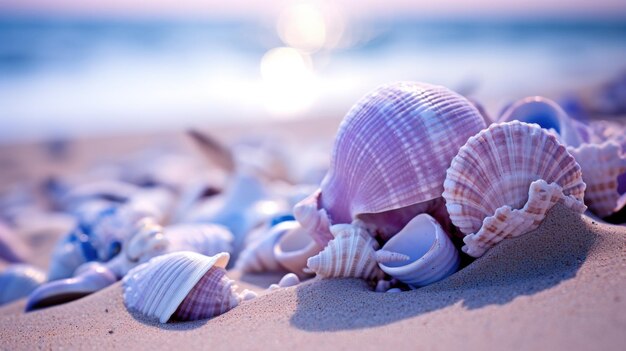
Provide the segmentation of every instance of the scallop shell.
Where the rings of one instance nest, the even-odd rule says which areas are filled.
[[[384,275],[376,263],[379,261],[405,260],[406,256],[385,252],[375,252],[380,247],[376,240],[369,234],[365,228],[360,225],[344,224],[333,225],[330,229],[335,236],[319,254],[308,259],[307,264],[308,268],[319,276],[325,278],[341,277],[345,278],[350,277],[368,280],[381,279]]]
[[[223,253],[210,257],[191,252],[177,252],[157,257],[131,270],[124,278],[124,300],[128,309],[137,311],[150,318],[157,318],[161,323],[165,323],[172,318],[183,320],[188,320],[200,318],[208,318],[224,312],[234,307],[247,296],[245,292],[239,295],[234,292],[236,287],[225,275],[225,268],[229,259],[229,253]]]
[[[45,282],[46,276],[44,272],[32,266],[24,264],[12,264],[0,273],[0,305],[5,304],[29,295],[34,290],[41,284]]]
[[[463,251],[474,257],[479,257],[488,249],[504,238],[521,235],[535,229],[545,217],[546,213],[556,202],[561,200],[569,207],[581,214],[586,208],[582,202],[585,188],[580,167],[574,159],[553,135],[535,125],[514,121],[512,122],[495,124],[468,140],[453,160],[445,181],[443,194],[452,222],[465,234]]]
[[[460,260],[457,250],[444,230],[434,218],[427,214],[420,214],[413,219],[398,233],[385,243],[382,249],[388,252],[392,252],[408,256],[408,261],[380,262],[379,267],[387,274],[413,287],[425,286],[440,280],[454,273],[458,268]]]
[[[584,141],[578,130],[583,124],[569,117],[565,111],[555,102],[549,99],[538,96],[534,96],[525,98],[515,102],[504,111],[498,122],[507,122],[516,120],[530,124],[534,123],[547,130],[556,133],[560,141],[569,146],[578,146]]]
[[[587,186],[585,193],[585,202],[591,211],[601,217],[605,217],[615,212],[619,211],[626,201],[626,193],[619,191],[624,189],[619,189],[620,183],[620,177],[626,173],[626,153],[623,153],[621,146],[614,141],[608,141],[601,144],[584,144],[576,148],[568,148],[568,150],[575,158],[582,170],[583,178]]]
[[[331,224],[350,223],[360,215],[392,211],[441,197],[445,173],[452,159],[467,139],[485,127],[483,117],[467,99],[443,87],[413,82],[401,82],[383,86],[361,99],[348,113],[342,122],[336,137],[329,170],[322,182],[320,192],[305,200],[294,208],[294,214],[303,227],[307,228],[318,243],[323,246],[331,239],[326,223],[328,218]]]

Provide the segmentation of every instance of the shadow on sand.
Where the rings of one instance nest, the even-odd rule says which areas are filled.
[[[555,286],[575,276],[598,237],[580,216],[558,204],[538,229],[519,238],[506,240],[460,271],[444,280],[420,289],[396,294],[371,292],[364,281],[353,279],[343,279],[321,280],[300,286],[297,291],[298,303],[296,311],[289,322],[297,328],[309,331],[332,331],[372,327],[391,323],[448,307],[459,302],[467,309],[477,309],[491,305],[503,305],[520,296],[532,295]]]

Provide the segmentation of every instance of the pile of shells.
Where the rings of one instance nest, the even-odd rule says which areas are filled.
[[[254,292],[239,289],[227,275],[231,256],[233,268],[245,274],[280,272],[286,275],[261,294],[292,286],[315,275],[321,278],[357,278],[371,282],[376,291],[394,292],[433,284],[455,273],[463,263],[482,256],[501,241],[523,235],[537,228],[555,204],[560,203],[578,214],[588,209],[600,217],[612,216],[626,205],[626,134],[618,124],[586,123],[570,117],[557,103],[543,97],[529,97],[511,103],[497,119],[492,119],[480,105],[444,87],[414,82],[399,82],[381,86],[358,101],[341,122],[330,153],[315,147],[309,151],[288,152],[274,141],[251,140],[227,147],[197,130],[190,134],[214,168],[209,168],[190,155],[157,149],[78,177],[50,178],[39,188],[49,207],[70,217],[71,227],[55,247],[47,274],[27,264],[33,254],[19,232],[24,219],[33,213],[47,213],[28,191],[16,191],[0,199],[0,259],[12,264],[0,274],[0,304],[27,296],[26,311],[74,301],[123,279],[124,301],[129,310],[164,323],[174,320],[195,320],[215,317],[257,296]],[[321,173],[326,173],[318,185],[304,182],[311,179],[318,181]]]

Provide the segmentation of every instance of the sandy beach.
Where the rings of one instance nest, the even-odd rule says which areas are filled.
[[[399,293],[375,293],[365,282],[353,279],[311,280],[297,286],[264,293],[264,289],[279,276],[244,277],[236,272],[228,273],[243,286],[260,292],[261,296],[211,320],[161,325],[129,312],[124,308],[120,283],[75,302],[26,314],[20,313],[25,301],[19,301],[0,309],[0,333],[3,349],[103,349],[206,348],[230,350],[289,349],[408,349],[441,350],[457,349],[472,350],[525,350],[548,349],[587,350],[620,350],[626,341],[626,296],[626,227],[601,223],[587,216],[578,216],[558,204],[538,229],[522,237],[505,241],[465,268],[444,280],[420,289]]]

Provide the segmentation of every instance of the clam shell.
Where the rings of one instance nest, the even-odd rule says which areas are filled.
[[[308,198],[294,209],[295,216],[311,233],[321,245],[330,240],[321,208],[327,212],[331,224],[350,223],[360,215],[391,211],[441,197],[445,172],[454,156],[467,139],[485,127],[483,117],[467,99],[443,87],[413,82],[401,82],[383,86],[361,99],[348,113],[342,122],[336,137],[329,170],[321,184],[321,190],[316,200]],[[317,214],[313,210],[314,201],[318,201]],[[302,205],[306,210],[298,209]]]
[[[367,231],[367,230],[359,225],[345,224],[339,224],[331,227],[331,231],[335,236],[319,254],[308,259],[307,264],[308,268],[319,276],[325,278],[330,278],[339,277],[346,278],[350,277],[368,280],[381,279],[384,275],[377,264],[377,258],[376,251],[379,247],[378,243]]]
[[[24,264],[14,264],[7,267],[4,271],[0,272],[0,305],[5,304],[29,295],[34,290],[46,280],[46,276],[44,272],[32,266]]]
[[[454,159],[446,177],[443,196],[452,222],[464,233],[472,236],[464,238],[465,244],[463,251],[475,257],[482,255],[487,249],[506,237],[520,235],[536,228],[544,218],[546,213],[557,201],[562,200],[572,209],[582,213],[586,208],[582,203],[585,187],[580,166],[555,137],[536,125],[515,121],[511,122],[495,124],[468,140]],[[494,217],[508,212],[507,221],[520,222],[519,225],[489,226]]]
[[[619,189],[621,177],[626,173],[626,153],[622,152],[621,146],[614,141],[607,141],[601,144],[584,144],[576,148],[568,148],[568,151],[574,156],[576,160],[581,166],[583,178],[587,186],[585,193],[585,203],[591,211],[601,217],[605,217],[615,212],[619,211],[626,201],[626,194]]]
[[[456,272],[460,261],[458,253],[453,243],[436,220],[428,214],[420,214],[413,219],[398,233],[385,243],[382,250],[406,255],[410,258],[404,261],[384,262],[379,262],[379,267],[387,274],[413,287],[425,286],[440,280]]]
[[[536,124],[549,131],[552,131],[557,134],[560,141],[569,146],[578,146],[584,141],[578,130],[581,126],[581,123],[569,117],[565,111],[555,102],[549,99],[538,96],[534,96],[525,98],[515,102],[506,109],[499,120],[499,122],[507,122],[515,120],[531,124]]]
[[[228,253],[223,253],[210,257],[191,252],[177,252],[156,257],[146,263],[132,269],[123,279],[124,289],[124,301],[128,309],[137,311],[150,318],[157,318],[161,323],[165,323],[169,320],[192,290],[212,267],[225,268],[230,257]],[[205,278],[206,283],[213,281],[209,278]],[[218,274],[222,273],[218,270],[212,270]]]

